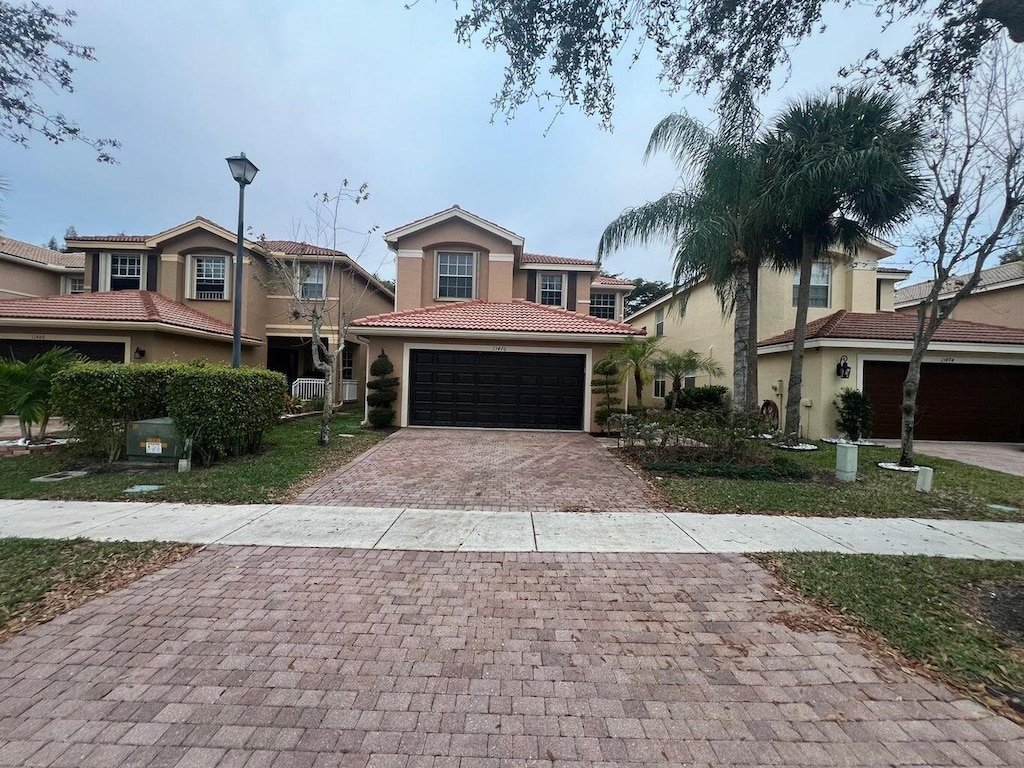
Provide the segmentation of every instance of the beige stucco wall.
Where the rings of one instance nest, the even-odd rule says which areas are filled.
[[[963,299],[954,310],[951,317],[955,319],[1016,328],[1024,328],[1024,284],[1007,288],[971,294]],[[900,308],[899,312],[914,314],[917,312],[917,306]]]
[[[61,294],[61,274],[44,269],[34,267],[5,259],[0,259],[0,300],[54,295]]]
[[[460,220],[449,220],[400,238],[397,243],[399,254],[397,261],[397,310],[402,311],[438,303],[436,276],[437,252],[445,250],[473,251],[476,255],[476,293],[474,298],[493,301],[505,300],[507,285],[505,263],[497,262],[491,265],[489,254],[514,254],[516,249],[510,241]],[[501,294],[493,299],[490,295],[490,270],[493,266],[503,274],[494,284]],[[407,251],[422,253],[422,258],[411,258],[401,254]]]
[[[724,368],[724,376],[713,379],[705,374],[698,376],[697,385],[718,384],[733,388],[733,316],[725,314],[713,288],[708,283],[701,283],[690,291],[682,315],[679,308],[665,305],[665,338],[663,348],[675,351],[691,349],[714,358]],[[852,258],[839,254],[834,255],[829,307],[808,309],[808,323],[827,316],[841,309],[859,312],[875,312],[877,301],[877,259],[885,254],[876,248],[867,247]],[[793,285],[795,270],[778,271],[766,268],[759,274],[758,313],[758,337],[763,340],[794,328],[796,313],[793,303]],[[778,373],[773,365],[766,369],[763,361],[758,367],[759,401],[776,398],[767,386],[780,378],[788,382],[788,355],[784,373]],[[656,308],[644,311],[628,322],[635,327],[646,327],[650,335],[655,329]],[[893,280],[882,281],[882,310],[892,307]],[[653,385],[645,389],[644,404],[659,405],[662,398],[653,398]],[[814,398],[813,393],[804,396]]]
[[[402,418],[403,403],[407,401],[406,373],[403,369],[406,343],[411,348],[422,348],[440,344],[453,347],[469,347],[491,351],[496,345],[501,347],[501,351],[514,352],[535,352],[539,351],[562,352],[570,354],[585,354],[589,351],[591,355],[587,372],[587,391],[588,391],[594,365],[618,345],[614,344],[588,344],[570,341],[560,342],[515,342],[497,341],[492,343],[485,340],[419,339],[381,336],[375,337],[364,332],[359,335],[370,343],[368,347],[371,363],[383,349],[395,367],[395,376],[399,377],[398,399],[395,404],[397,426]],[[591,406],[588,422],[591,431],[601,431],[593,419],[596,408],[596,398],[591,396]]]

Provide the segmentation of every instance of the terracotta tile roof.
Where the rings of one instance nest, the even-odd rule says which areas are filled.
[[[606,276],[597,276],[593,281],[594,283],[612,286],[635,287],[635,283],[631,280]]]
[[[4,318],[39,319],[51,319],[55,321],[95,321],[159,323],[231,337],[232,326],[204,313],[174,301],[158,293],[136,290],[126,290],[4,300],[0,301],[0,323]],[[246,340],[261,341],[256,337],[245,335]]]
[[[917,319],[915,314],[890,312],[856,313],[842,310],[809,323],[807,327],[807,340],[829,338],[833,339],[905,341],[912,341]],[[1024,345],[1024,329],[1016,329],[967,321],[945,320],[932,339],[937,342]],[[790,330],[760,342],[758,347],[792,342],[794,330]]]
[[[73,269],[84,269],[85,254],[80,252],[72,253],[64,253],[57,251],[8,238],[0,237],[0,253],[43,264],[65,267]]]
[[[266,240],[262,244],[268,249],[273,252],[278,252],[293,256],[309,255],[314,256],[344,256],[348,255],[341,251],[300,242],[288,240]]]
[[[561,257],[543,254],[531,253],[523,253],[521,259],[521,263],[527,264],[531,263],[542,264],[555,264],[591,266],[597,267],[596,261],[591,260]]]
[[[986,269],[981,271],[979,287],[975,290],[998,288],[1002,284],[1024,280],[1024,261],[1016,261]],[[895,298],[896,304],[917,303],[924,299],[930,291],[934,281],[925,281],[903,287],[896,291]],[[965,275],[953,275],[947,281],[941,295],[954,292],[960,288],[969,276]]]
[[[149,236],[143,235],[130,235],[121,234],[117,235],[106,235],[76,236],[70,239],[76,242],[111,242],[134,243],[145,243],[149,238]]]
[[[626,334],[643,335],[643,331],[621,323],[522,300],[507,302],[487,302],[475,300],[426,307],[410,310],[369,316],[355,321],[351,325],[361,327],[490,331],[499,331],[529,333],[605,334],[621,335]]]

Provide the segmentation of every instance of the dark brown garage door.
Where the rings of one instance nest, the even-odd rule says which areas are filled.
[[[108,342],[61,341],[20,339],[0,339],[0,357],[7,359],[28,360],[35,356],[54,348],[68,348],[90,360],[97,361],[124,362],[125,354],[124,343]]]
[[[1007,366],[925,363],[922,368],[921,384],[917,401],[918,417],[914,435],[919,439],[940,440],[1011,442],[1024,440],[1024,366]],[[882,438],[899,438],[902,386],[907,370],[907,363],[866,361],[864,365],[864,390],[874,407],[874,436]]]
[[[437,350],[410,350],[409,424],[416,425],[470,427],[554,429],[581,429],[583,422],[585,356],[574,355]]]

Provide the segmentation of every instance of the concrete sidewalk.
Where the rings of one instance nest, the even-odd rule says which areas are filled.
[[[937,555],[956,558],[1024,560],[1024,524],[920,519],[835,518],[666,512],[628,513],[526,513],[378,508],[324,507],[298,505],[211,505],[123,502],[0,501],[0,536],[45,537],[83,537],[99,540],[156,540],[227,544],[392,550],[609,553],[616,552],[673,553],[741,553],[775,551],[830,551],[852,553]]]

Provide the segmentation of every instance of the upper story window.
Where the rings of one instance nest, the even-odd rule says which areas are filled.
[[[565,307],[565,292],[566,276],[562,273],[540,273],[539,299],[539,303],[550,306]]]
[[[826,261],[815,261],[812,266],[810,285],[810,296],[809,307],[816,308],[830,308],[830,290],[832,270],[831,263]],[[794,276],[792,300],[793,306],[797,305],[799,286],[799,270]]]
[[[437,252],[437,299],[470,299],[474,298],[475,266],[476,259],[474,253],[454,252]]]
[[[617,319],[617,295],[614,293],[592,293],[590,300],[590,314],[595,317],[612,320]]]
[[[224,300],[226,296],[227,257],[223,256],[204,255],[194,257],[193,281],[193,297],[198,300]]]
[[[142,256],[138,254],[129,255],[111,254],[110,259],[109,282],[109,290],[115,291],[120,290],[137,290],[142,288]]]
[[[303,299],[322,299],[326,296],[325,285],[325,266],[322,264],[301,264],[301,272],[300,297]]]
[[[655,336],[658,337],[664,336],[665,316],[665,310],[662,308],[655,311]]]
[[[67,294],[80,294],[85,292],[84,275],[82,276],[69,276],[65,277],[64,290],[63,292]]]

